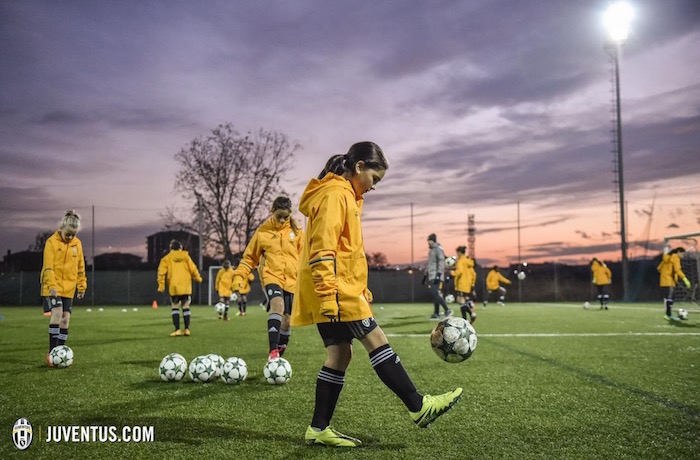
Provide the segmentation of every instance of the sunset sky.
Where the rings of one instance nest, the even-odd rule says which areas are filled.
[[[366,252],[383,252],[393,265],[425,260],[427,235],[435,232],[448,254],[466,241],[467,215],[475,214],[477,261],[504,264],[518,262],[517,205],[520,201],[520,260],[582,263],[594,256],[614,261],[620,258],[611,145],[611,68],[601,16],[608,2],[547,0],[391,1],[24,1],[0,1],[0,209],[3,215],[0,245],[3,254],[27,249],[38,232],[54,230],[66,208],[77,208],[84,218],[83,241],[88,258],[92,257],[92,205],[95,209],[95,254],[120,251],[146,255],[146,237],[164,228],[162,214],[168,206],[186,207],[175,191],[176,153],[193,139],[228,121],[241,132],[262,128],[281,131],[302,146],[285,187],[296,204],[309,178],[319,173],[330,154],[344,153],[353,142],[371,140],[383,147],[391,166],[383,182],[366,196],[363,220]],[[700,8],[697,0],[643,0],[631,2],[637,12],[620,62],[625,180],[631,258],[659,253],[663,235],[700,232]]]

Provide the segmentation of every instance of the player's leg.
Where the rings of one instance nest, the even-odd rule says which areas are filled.
[[[230,298],[230,295],[228,296],[224,296],[223,298],[223,302],[225,306],[225,307],[222,320],[227,321],[231,318],[229,318]]]
[[[429,286],[434,306],[434,314],[430,317],[434,319],[439,317],[440,311],[440,306],[445,302],[441,295],[439,289],[439,284],[440,284],[439,280],[435,280],[430,282]]]
[[[474,323],[477,317],[477,315],[475,311],[474,310],[474,302],[472,301],[469,293],[465,293],[466,306],[466,310],[469,315],[469,319],[470,323]]]
[[[600,305],[600,309],[603,309],[604,307],[603,296],[603,286],[601,285],[596,285],[597,293],[597,301],[598,299]]]
[[[602,287],[602,294],[603,306],[605,310],[607,310],[610,297],[609,294],[608,289],[609,291],[609,285],[605,285],[603,286]]]
[[[668,319],[672,316],[672,312],[674,301],[674,287],[663,287],[664,297],[665,315]]]
[[[290,320],[293,301],[293,294],[284,290],[284,312],[282,316],[282,319],[278,346],[280,357],[284,354],[289,343],[291,332]]]
[[[507,291],[505,287],[501,286],[500,285],[498,290],[500,295],[499,296],[498,304],[501,306],[505,306],[505,296]]]
[[[338,401],[339,395],[343,388],[345,381],[345,372],[352,358],[352,336],[345,323],[322,323],[317,325],[320,334],[326,348],[326,359],[317,377],[316,384],[314,413],[310,424],[306,431],[305,440],[307,444],[318,444],[339,447],[355,447],[361,444],[359,440],[335,431],[329,426]]]
[[[241,311],[241,315],[245,316],[247,312],[247,294],[243,294],[242,296],[241,294],[241,306],[240,304]]]
[[[174,327],[174,331],[169,335],[174,337],[183,335],[180,329],[180,303],[179,296],[171,296],[170,302],[171,304],[171,310],[172,320]]]
[[[42,301],[45,314],[46,313],[50,313],[50,317],[48,330],[49,338],[49,345],[48,352],[46,356],[47,365],[52,366],[49,356],[50,351],[57,346],[58,338],[60,331],[60,323],[63,312],[61,297],[51,296],[45,296]]]
[[[281,287],[275,284],[268,284],[266,287],[269,297],[269,311],[267,324],[269,348],[269,359],[274,359],[279,357],[279,348],[280,332],[282,320],[282,316],[284,312],[284,302],[283,291]]]
[[[464,293],[457,291],[457,294],[456,299],[460,306],[460,310],[461,316],[465,319],[467,319],[468,308],[467,307],[467,301],[465,296]]]
[[[72,310],[72,299],[68,298],[62,298],[63,305],[61,318],[59,324],[59,333],[57,343],[57,345],[64,345],[67,340],[70,321]]]
[[[185,337],[190,335],[190,311],[191,295],[183,296],[184,298],[182,302],[182,312],[184,323],[185,328],[184,333]]]

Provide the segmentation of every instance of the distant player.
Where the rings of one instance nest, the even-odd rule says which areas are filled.
[[[487,275],[486,282],[486,287],[488,292],[486,300],[485,298],[483,304],[484,309],[493,298],[498,298],[498,304],[501,306],[505,306],[505,297],[507,290],[500,283],[510,285],[511,281],[503,276],[498,270],[498,266],[494,265]]]
[[[475,277],[474,262],[470,257],[466,256],[466,246],[460,246],[456,248],[457,256],[457,260],[455,265],[455,269],[450,272],[454,279],[455,291],[457,300],[460,305],[461,315],[466,320],[469,313],[469,319],[470,323],[474,323],[478,315],[474,311],[474,303],[472,297],[472,293],[475,282]]]
[[[679,253],[686,252],[683,248],[679,247],[671,250],[667,253],[663,254],[662,259],[657,268],[660,275],[659,283],[664,297],[665,311],[665,319],[671,319],[674,300],[674,291],[679,279],[683,281],[687,288],[690,289],[691,284],[687,277],[682,271]]]
[[[371,307],[372,296],[367,286],[368,270],[364,247],[361,217],[364,195],[375,187],[385,174],[388,164],[381,149],[373,142],[362,142],[353,145],[345,155],[336,155],[330,158],[318,178],[311,179],[303,193],[299,208],[307,218],[307,233],[300,265],[298,288],[292,313],[294,327],[315,324],[325,347],[325,360],[316,380],[314,413],[305,434],[305,443],[339,447],[357,447],[362,441],[334,430],[330,424],[345,381],[345,374],[352,359],[354,338],[360,341],[369,354],[369,361],[381,381],[401,399],[414,423],[424,428],[452,407],[462,395],[462,388],[437,396],[422,395],[417,390],[398,356],[391,348],[384,333],[375,320]],[[347,413],[362,413],[362,417],[372,416],[382,409],[368,403],[363,395],[355,393],[357,402]]]
[[[160,261],[157,273],[158,287],[158,292],[164,292],[166,280],[169,288],[172,318],[175,330],[169,335],[173,337],[183,336],[190,336],[190,308],[193,278],[198,283],[202,283],[202,278],[188,251],[183,250],[182,245],[178,240],[172,240],[170,244],[170,251]],[[180,307],[184,320],[185,331],[180,330]]]
[[[291,332],[289,322],[296,283],[299,259],[303,239],[302,235],[303,231],[292,216],[292,203],[288,197],[280,196],[275,199],[271,207],[271,217],[258,227],[244,252],[241,260],[235,271],[233,285],[233,290],[239,293],[244,281],[259,264],[263,254],[265,259],[264,279],[265,283],[264,289],[269,299],[269,312],[267,324],[270,360],[278,358],[283,354],[288,344]]]
[[[231,263],[229,260],[225,260],[222,265],[222,267],[217,273],[215,284],[215,288],[219,296],[219,302],[225,304],[225,310],[223,314],[219,312],[218,317],[221,320],[229,321],[228,312],[229,314],[230,299],[232,292],[231,286],[233,279],[233,270],[231,267]]]
[[[239,310],[237,313],[237,316],[245,316],[247,311],[247,295],[251,290],[251,286],[250,282],[255,279],[254,275],[251,273],[245,278],[241,278],[241,281],[238,287],[238,295],[237,302]]]
[[[427,239],[429,247],[426,270],[427,282],[433,299],[434,307],[434,312],[429,318],[436,319],[440,317],[440,305],[444,310],[445,316],[450,316],[452,311],[447,305],[442,293],[442,286],[444,281],[445,261],[445,255],[443,249],[436,239],[435,233],[429,235]]]
[[[82,299],[87,288],[87,280],[85,270],[85,263],[81,241],[76,237],[81,225],[81,217],[75,210],[68,210],[63,217],[56,232],[49,237],[45,244],[43,255],[43,264],[40,277],[41,283],[41,293],[44,312],[50,312],[49,337],[49,353],[55,346],[66,344],[71,316],[73,298]],[[46,357],[48,365],[52,366],[48,353]]]
[[[611,282],[611,272],[607,265],[594,257],[590,263],[590,267],[592,274],[592,281],[597,289],[597,298],[600,303],[600,308],[606,310],[608,309],[609,295],[609,289]]]

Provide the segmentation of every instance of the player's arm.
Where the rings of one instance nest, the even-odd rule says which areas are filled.
[[[232,286],[233,291],[238,291],[242,286],[243,281],[258,265],[263,252],[260,242],[259,229],[257,229],[247,246],[238,265],[234,271]]]
[[[197,267],[191,257],[188,254],[188,264],[190,272],[192,276],[197,283],[201,283],[203,280],[199,272]]]
[[[165,288],[165,281],[167,273],[167,267],[168,261],[167,263],[168,254],[161,259],[158,267],[157,274],[158,288],[158,292],[164,292]]]
[[[345,223],[345,217],[347,209],[347,204],[342,194],[338,193],[329,193],[322,200],[314,215],[314,225],[308,230],[310,243],[309,252],[309,265],[311,270],[314,289],[320,301],[320,314],[329,317],[337,317],[339,310],[337,299],[336,256],[336,248]]]
[[[43,255],[42,280],[43,287],[48,290],[51,296],[57,296],[57,287],[54,268],[55,259],[55,252],[51,238],[49,238],[46,242]]]
[[[84,255],[81,242],[78,241],[78,254],[77,281],[77,298],[82,299],[87,289],[87,281]]]

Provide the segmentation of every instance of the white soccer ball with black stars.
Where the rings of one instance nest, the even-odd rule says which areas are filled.
[[[226,384],[238,384],[242,382],[247,378],[248,372],[247,364],[243,359],[236,357],[230,357],[223,363],[221,378]]]
[[[449,267],[451,267],[455,265],[456,261],[456,257],[454,256],[450,256],[446,258],[445,259],[445,265]]]
[[[453,294],[449,294],[445,296],[445,300],[447,303],[451,303],[455,302],[455,296]]]
[[[524,280],[526,277],[526,273],[523,271],[519,271],[517,274],[517,278],[520,280]]]
[[[215,311],[219,314],[224,314],[226,309],[226,307],[225,303],[221,302],[219,302],[215,304]]]
[[[189,377],[195,382],[203,383],[212,382],[218,378],[217,373],[217,364],[207,355],[201,355],[193,358],[189,365]]]
[[[267,383],[280,385],[285,384],[292,378],[292,370],[291,366],[287,360],[283,358],[278,358],[276,359],[268,360],[263,369],[263,375]]]
[[[688,311],[684,309],[680,308],[679,310],[678,308],[678,317],[683,320],[684,320],[688,318]]]
[[[477,336],[474,328],[468,321],[460,317],[449,317],[443,319],[437,323],[431,334],[430,339],[431,346],[434,352],[443,360],[449,363],[456,363],[461,362],[469,358],[475,350],[477,345]]]
[[[590,307],[590,303],[587,301],[585,301],[583,305],[584,310],[585,309],[589,309]]]
[[[58,345],[51,350],[49,354],[49,359],[53,367],[60,368],[66,368],[72,365],[74,356],[72,349],[66,345]]]
[[[212,353],[208,355],[207,355],[212,361],[216,367],[216,377],[220,377],[222,373],[224,364],[225,362],[222,356]]]
[[[173,382],[182,380],[187,372],[187,361],[181,354],[175,353],[170,353],[161,360],[159,367],[159,375],[163,381]]]

